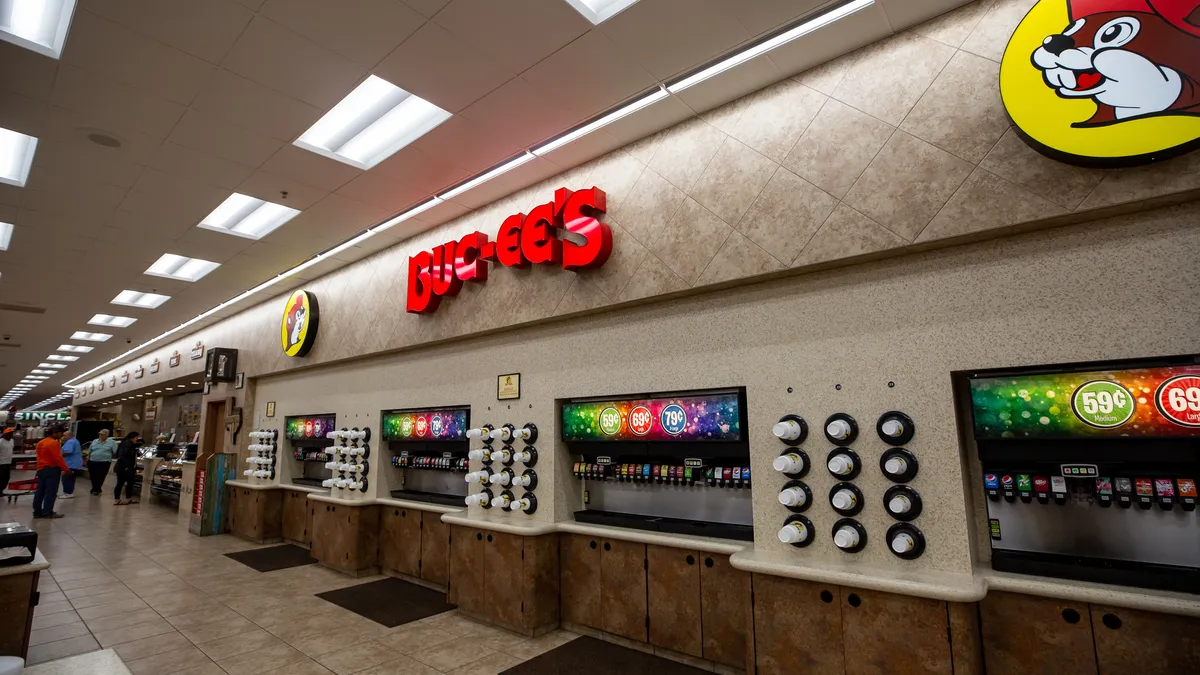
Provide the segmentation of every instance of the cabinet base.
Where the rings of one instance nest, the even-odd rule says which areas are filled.
[[[560,627],[565,630],[653,655],[703,670],[730,675],[742,675],[746,673],[745,669],[736,668],[723,664],[677,652],[634,640],[579,624],[567,621],[562,621]]]

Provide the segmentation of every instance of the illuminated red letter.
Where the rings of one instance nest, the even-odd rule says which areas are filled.
[[[431,313],[436,310],[441,298],[434,294],[431,282],[430,268],[432,264],[432,254],[427,251],[423,251],[409,258],[407,297],[406,311],[410,313]]]
[[[535,207],[525,219],[521,232],[521,250],[528,261],[535,264],[560,263],[562,259],[562,242],[555,237],[554,230],[555,206],[552,202]]]
[[[496,255],[499,263],[508,267],[523,268],[527,266],[528,262],[521,249],[521,233],[524,214],[516,214],[505,219],[498,232],[496,243]]]
[[[610,228],[595,217],[606,212],[606,194],[598,188],[594,187],[589,189],[573,192],[564,188],[557,190],[555,196],[555,205],[560,214],[563,228],[584,238],[584,244],[577,243],[569,238],[563,240],[563,269],[572,270],[598,267],[604,264],[610,255],[612,248],[612,234]]]
[[[473,232],[463,237],[458,243],[454,260],[456,277],[460,280],[482,282],[487,280],[489,267],[482,258],[482,250],[489,240],[485,234],[478,232]]]
[[[454,264],[456,242],[451,241],[433,249],[432,285],[434,296],[455,296],[461,288],[463,282],[456,277]]]

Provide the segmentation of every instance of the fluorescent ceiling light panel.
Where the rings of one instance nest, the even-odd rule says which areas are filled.
[[[85,346],[66,344],[59,345],[58,351],[77,353],[86,353],[91,352],[94,348],[89,346]]]
[[[71,356],[52,354],[46,358],[50,361],[58,361],[71,362],[76,361],[80,358],[76,356]]]
[[[59,59],[66,38],[76,4],[76,0],[2,0],[0,4],[0,38],[6,41],[55,59]]]
[[[690,87],[805,35],[875,4],[875,0],[853,0],[805,21],[792,28],[762,42],[758,43],[719,61],[667,87],[670,93],[676,94]]]
[[[20,187],[24,186],[31,168],[36,148],[38,142],[36,138],[14,131],[0,127],[0,184],[6,184]],[[5,7],[5,2],[0,2],[0,7]],[[26,0],[10,0],[19,3]]]
[[[667,97],[669,93],[661,87],[639,99],[593,121],[544,144],[532,150],[533,155],[542,156],[633,113]]]
[[[95,314],[87,323],[94,325],[122,328],[130,326],[138,320],[130,317],[109,315],[105,314]]]
[[[637,0],[565,0],[569,4],[594,25],[598,25],[637,2]]]
[[[202,228],[231,234],[245,238],[257,240],[278,228],[299,214],[299,210],[238,193],[234,193],[208,215],[198,226]]]
[[[520,156],[474,178],[465,182],[445,193],[437,196],[438,199],[445,201],[464,193],[488,181],[522,165],[535,158],[533,154],[526,152]]]
[[[160,257],[144,274],[189,282],[194,282],[202,278],[220,265],[216,263],[200,259],[186,257],[168,253]]]
[[[48,376],[58,374],[53,370],[47,370],[35,369],[30,372],[37,375],[43,375]]]
[[[170,299],[170,296],[151,293],[145,293],[129,290],[124,290],[112,300],[112,304],[150,309],[157,308]]]
[[[444,122],[452,114],[372,74],[297,139],[294,145],[361,169],[368,170]]]
[[[13,225],[5,222],[0,222],[0,251],[4,251],[8,249],[11,241],[11,236],[13,232]]]
[[[82,340],[96,342],[104,342],[110,339],[113,335],[109,334],[96,332],[78,331],[72,334],[71,339]]]
[[[57,370],[65,369],[67,366],[66,364],[56,363],[52,363],[44,362],[38,364],[37,368],[45,368]]]

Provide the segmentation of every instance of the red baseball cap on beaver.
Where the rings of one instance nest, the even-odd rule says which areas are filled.
[[[1140,12],[1157,14],[1177,28],[1192,35],[1200,37],[1200,0],[1068,0],[1072,20],[1102,13]]]

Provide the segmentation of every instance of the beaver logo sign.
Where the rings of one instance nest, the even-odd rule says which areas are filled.
[[[1003,58],[999,82],[1004,104],[1024,139],[1037,150],[1057,160],[1085,166],[1117,167],[1143,164],[1183,154],[1200,147],[1200,0],[1040,0],[1027,14],[1011,38]]]
[[[288,356],[301,357],[306,356],[314,343],[318,332],[319,310],[316,296],[306,291],[297,290],[288,298],[281,324],[281,342],[284,353]]]

